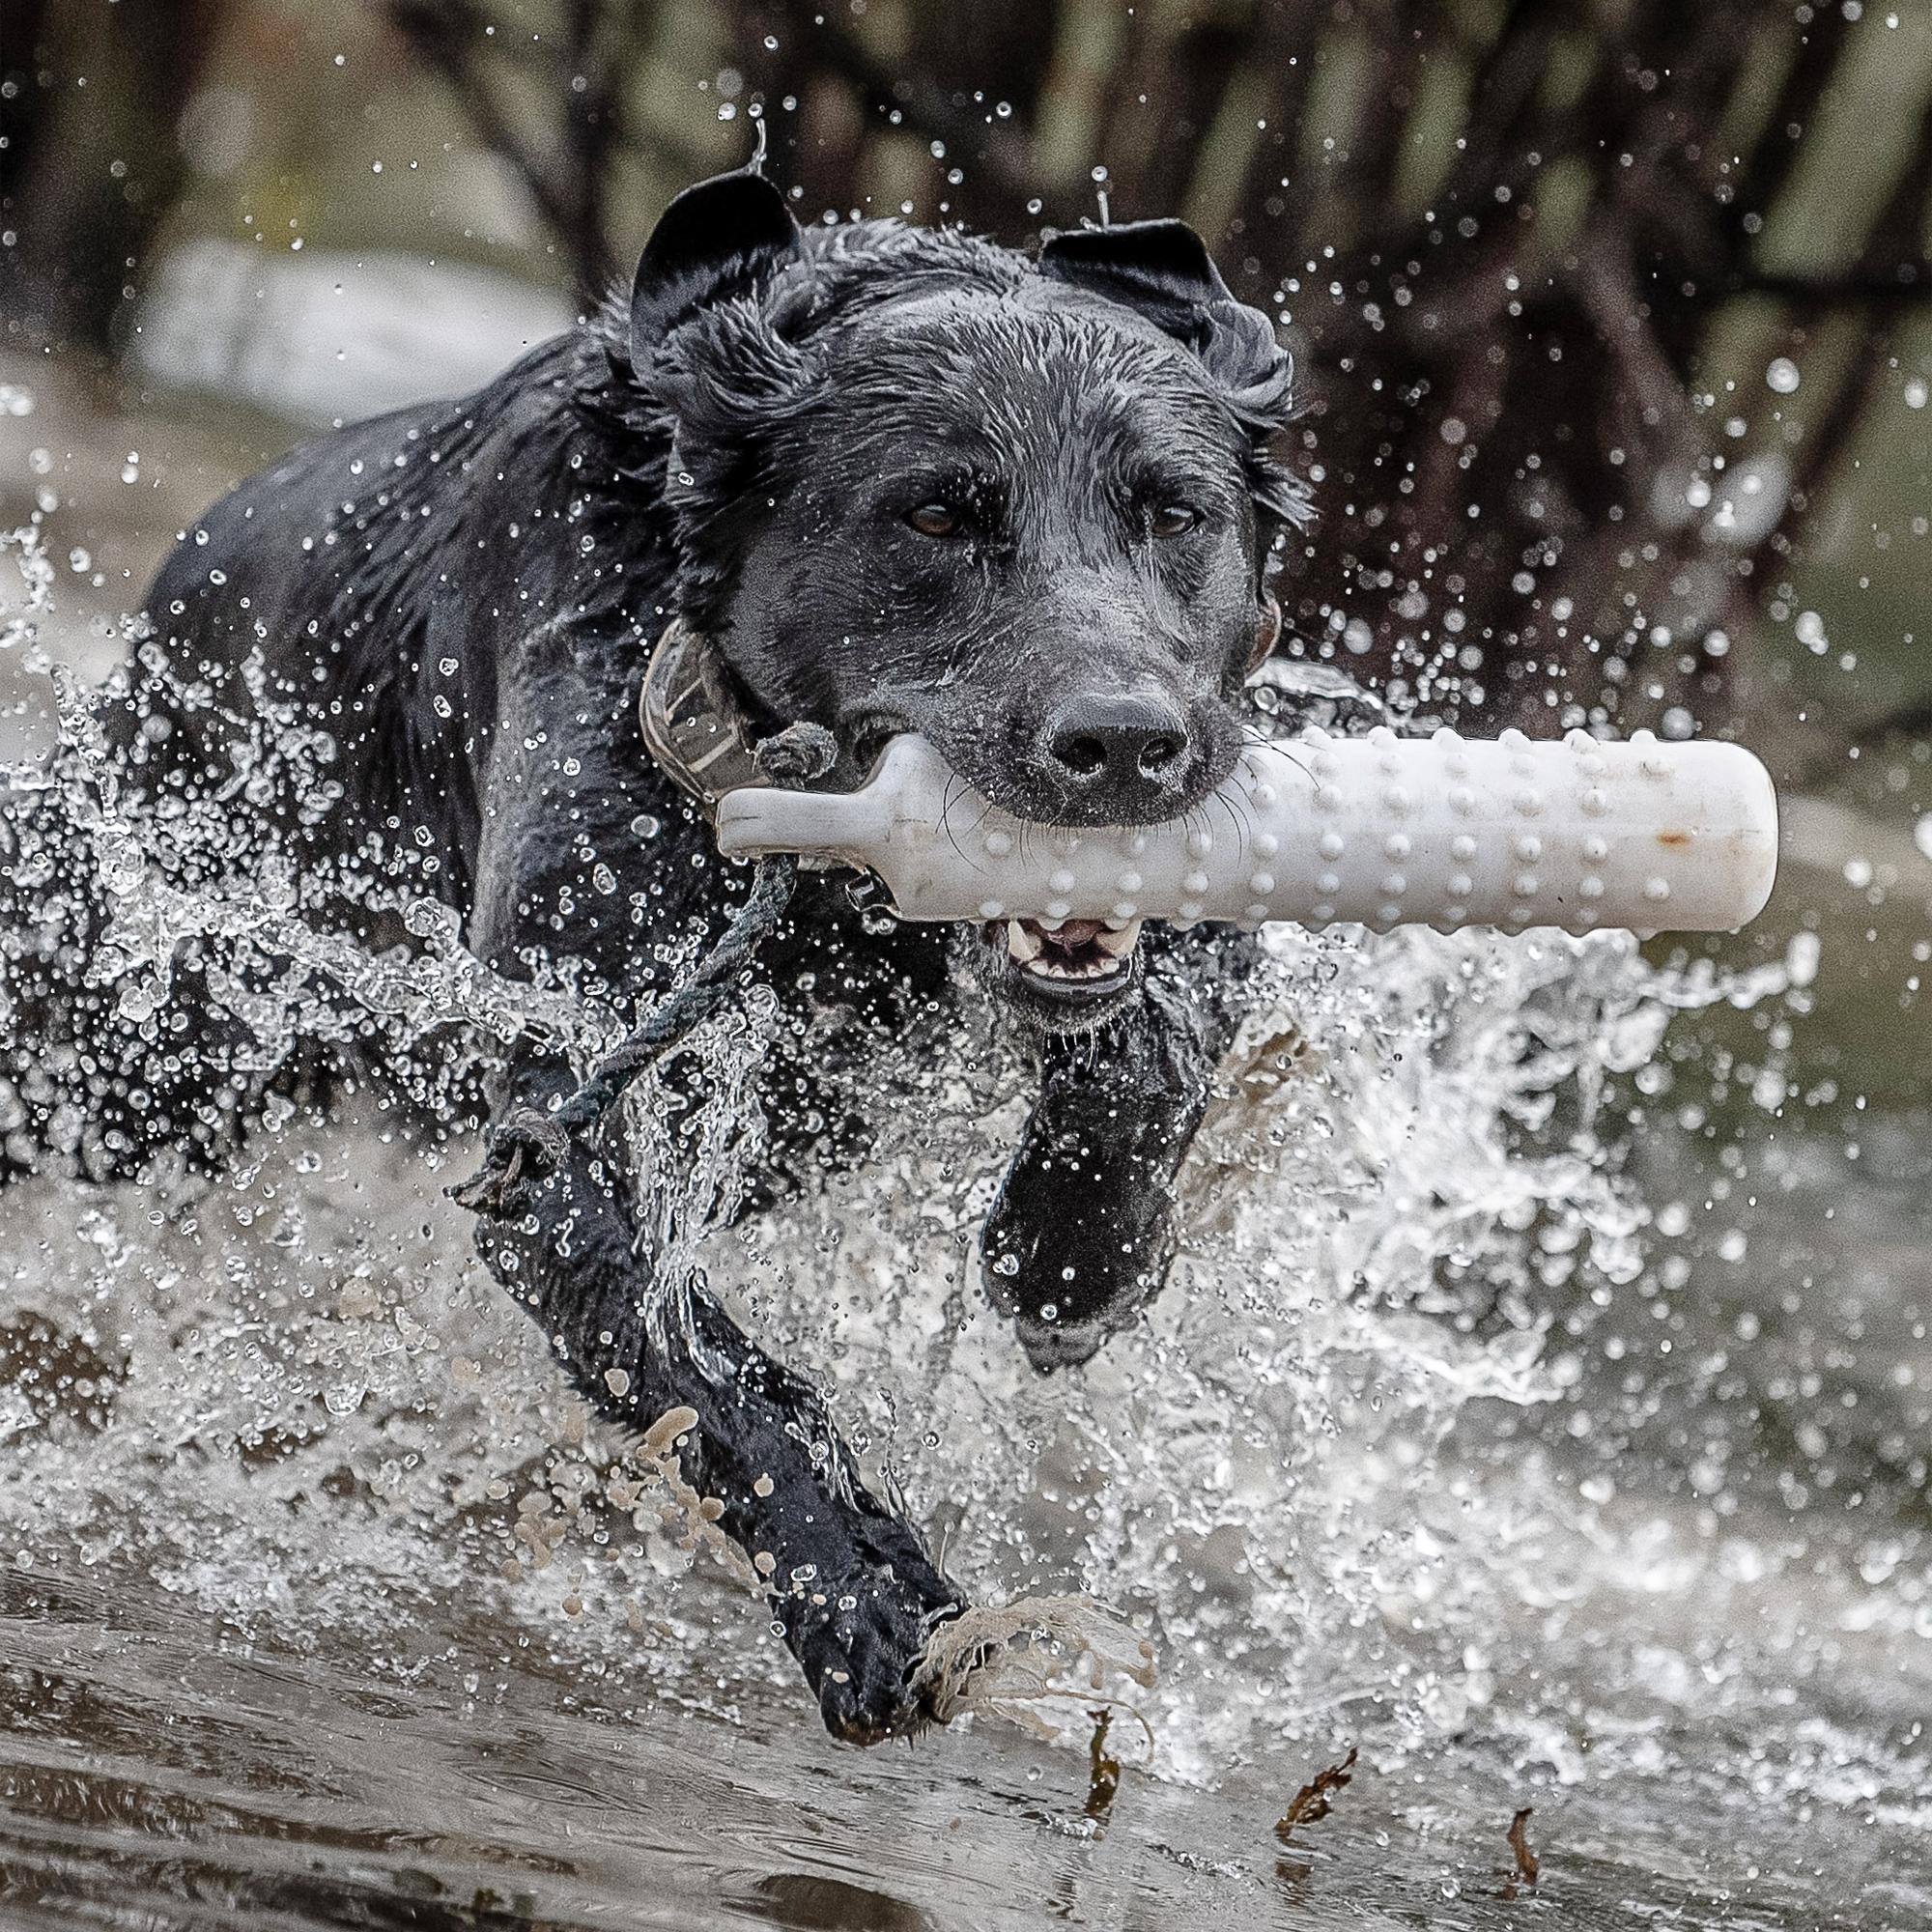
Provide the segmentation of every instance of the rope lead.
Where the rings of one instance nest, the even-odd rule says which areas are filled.
[[[567,1158],[572,1142],[595,1128],[637,1076],[716,1011],[731,993],[731,980],[784,916],[796,883],[799,861],[791,854],[774,854],[758,860],[748,897],[720,940],[699,962],[689,979],[653,1009],[639,1029],[593,1067],[585,1080],[552,1112],[520,1107],[493,1128],[484,1164],[475,1176],[446,1191],[461,1207],[495,1220],[515,1215],[526,1187],[556,1172]]]

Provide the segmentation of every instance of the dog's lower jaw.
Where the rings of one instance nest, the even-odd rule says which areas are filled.
[[[1008,939],[1010,922],[1001,921],[969,930],[978,935],[969,942],[974,968],[1000,1007],[1030,1032],[1040,1037],[1077,1037],[1094,1032],[1119,1017],[1144,983],[1145,964],[1137,921],[1123,952],[1105,947],[1091,948],[1111,970],[1094,977],[1062,980],[1042,976],[1020,954],[1020,944]]]
[[[1125,1007],[1139,984],[1139,968],[1133,968],[1125,984],[1103,999],[1083,1007],[1059,1007],[1023,992],[1001,991],[1002,1005],[1031,1033],[1038,1037],[1075,1039],[1097,1033],[1108,1025]]]

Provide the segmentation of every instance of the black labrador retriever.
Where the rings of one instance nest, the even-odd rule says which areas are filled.
[[[1193,231],[1165,220],[1055,234],[1031,257],[963,235],[870,222],[801,232],[779,191],[752,168],[695,185],[670,205],[643,253],[629,302],[536,350],[478,394],[354,426],[298,449],[214,506],[167,561],[146,604],[154,632],[98,714],[121,806],[140,812],[149,855],[182,875],[238,856],[190,831],[250,812],[365,945],[396,938],[367,881],[397,880],[450,906],[472,953],[513,978],[560,960],[626,1009],[669,983],[666,941],[725,928],[747,878],[716,858],[691,765],[646,749],[639,696],[661,638],[675,649],[666,714],[737,757],[799,724],[817,727],[831,786],[856,784],[893,732],[919,730],[992,800],[1030,819],[1073,825],[1151,823],[1191,810],[1232,770],[1243,729],[1242,686],[1278,633],[1269,558],[1304,499],[1267,446],[1292,411],[1290,363],[1264,316],[1234,300]],[[858,917],[844,884],[810,874],[755,967],[788,1007],[838,1007],[850,1046],[973,996],[962,957],[1027,1037],[1039,1093],[982,1237],[986,1284],[1040,1371],[1084,1361],[1157,1292],[1172,1250],[1173,1183],[1234,1024],[1253,942],[1236,931],[1016,922],[950,930]],[[910,1524],[868,1491],[817,1396],[745,1335],[699,1283],[668,1309],[655,1288],[621,1134],[581,1145],[504,1219],[478,1223],[487,1265],[539,1321],[592,1404],[633,1430],[677,1406],[696,1410],[684,1468],[768,1579],[775,1615],[836,1735],[869,1743],[921,1720],[917,1666],[933,1629],[964,1603]],[[233,986],[193,941],[179,948],[164,1009],[72,993],[99,920],[83,886],[21,902],[38,835],[14,812],[5,829],[17,941],[4,955],[19,1028],[4,1080],[6,1160],[38,1166],[49,1140],[124,1174],[161,1149],[218,1150],[267,1084]],[[493,1111],[549,1107],[574,1084],[561,1054],[530,1038],[496,1082]]]

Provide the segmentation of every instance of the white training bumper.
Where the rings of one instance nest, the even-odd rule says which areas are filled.
[[[1403,739],[1381,726],[1361,739],[1318,732],[1245,751],[1233,776],[1185,818],[1139,828],[1054,828],[1014,818],[957,777],[929,744],[912,734],[894,739],[866,785],[848,794],[751,787],[727,792],[716,808],[719,848],[729,857],[786,851],[871,870],[886,882],[899,915],[910,920],[1068,919],[1327,923],[1470,926],[1730,930],[1761,911],[1775,883],[1777,842],[1775,789],[1762,763],[1740,746],[1711,742],[1662,743],[1647,732],[1606,743],[1577,730],[1560,742],[1535,742],[1514,730],[1493,741],[1464,739],[1444,728],[1428,739]]]

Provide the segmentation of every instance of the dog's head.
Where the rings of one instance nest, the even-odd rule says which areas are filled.
[[[1264,315],[1234,300],[1195,233],[1179,222],[1150,222],[1049,236],[1037,261],[964,237],[874,224],[802,234],[777,189],[749,170],[698,185],[671,204],[640,261],[629,319],[632,369],[672,423],[668,494],[678,518],[683,614],[711,640],[729,697],[754,732],[808,719],[835,734],[843,782],[857,781],[890,734],[917,729],[989,798],[1025,818],[1061,825],[1146,824],[1184,814],[1227,777],[1240,749],[1239,688],[1279,625],[1264,571],[1270,538],[1303,512],[1300,493],[1266,446],[1291,411],[1291,365]],[[989,933],[1008,988],[1048,1022],[1089,1021],[1133,982],[1135,932],[1075,921]]]

